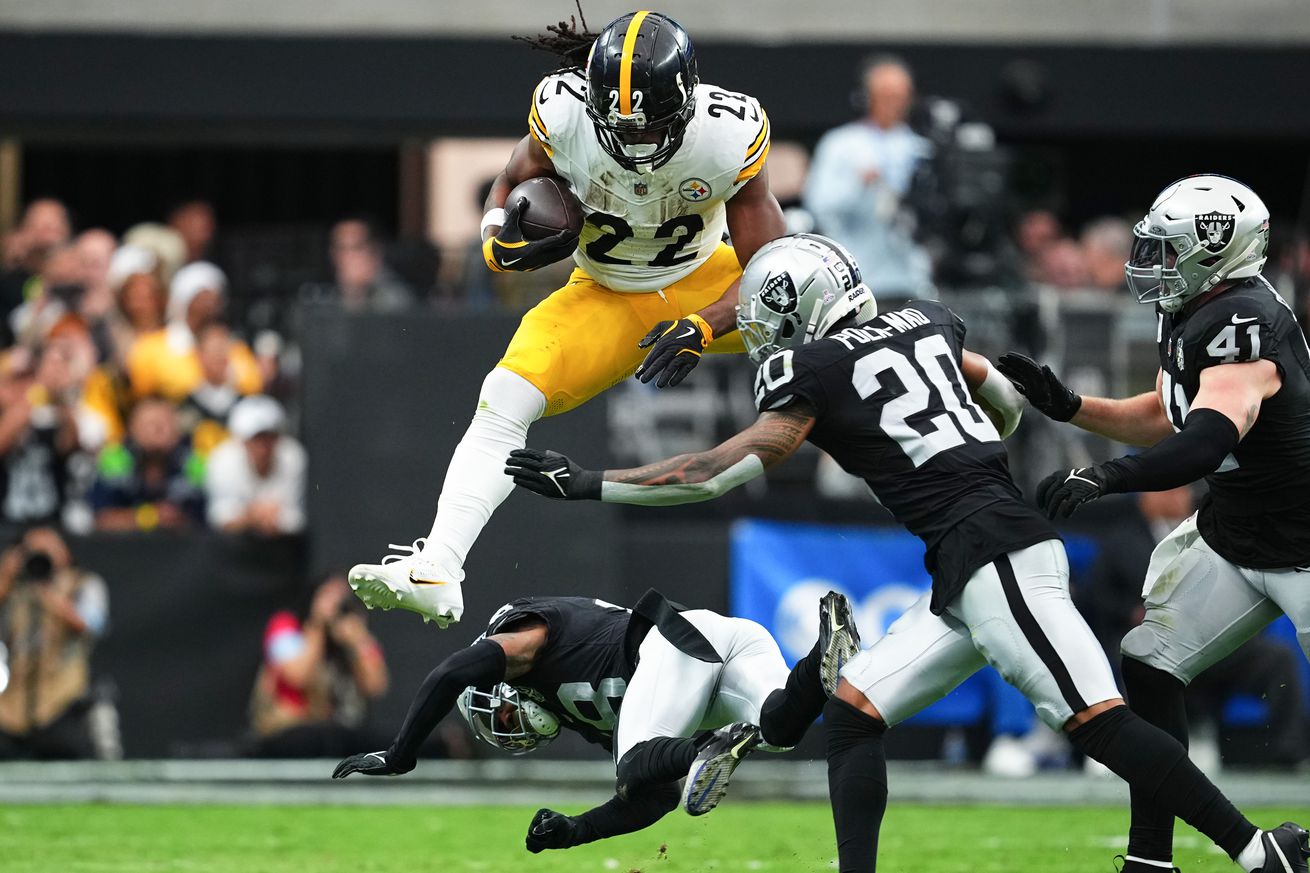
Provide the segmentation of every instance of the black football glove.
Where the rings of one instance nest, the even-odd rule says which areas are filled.
[[[386,750],[381,751],[357,754],[344,759],[337,765],[332,774],[332,779],[342,779],[354,773],[374,776],[381,775],[396,775],[406,773],[414,769],[414,763],[403,764],[392,760]]]
[[[638,347],[651,349],[636,372],[637,379],[646,384],[657,376],[656,386],[662,388],[674,386],[680,383],[698,363],[704,350],[713,339],[713,330],[700,316],[693,314],[676,321],[661,321],[638,343]]]
[[[505,473],[513,478],[516,485],[553,499],[576,500],[587,499],[600,500],[603,472],[583,469],[560,453],[525,448],[512,451],[506,462]]]
[[[1049,518],[1068,518],[1081,505],[1105,495],[1107,482],[1105,475],[1099,468],[1094,466],[1053,473],[1040,482],[1037,489],[1037,503]]]
[[[577,247],[579,235],[566,230],[539,240],[525,240],[520,223],[522,211],[527,207],[527,198],[520,197],[507,208],[504,223],[496,235],[485,240],[483,244],[484,261],[493,272],[532,271],[564,259],[572,254]]]
[[[1080,410],[1082,398],[1064,385],[1048,366],[1041,365],[1024,355],[1012,352],[1001,356],[997,362],[997,367],[1015,386],[1034,408],[1056,421],[1068,421]]]
[[[525,839],[526,849],[535,854],[547,849],[564,849],[575,845],[574,838],[577,825],[574,818],[552,810],[543,808],[536,813],[531,822]]]

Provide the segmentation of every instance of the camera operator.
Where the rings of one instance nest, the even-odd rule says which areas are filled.
[[[331,576],[316,589],[309,612],[303,624],[290,611],[278,612],[269,621],[264,638],[264,663],[257,677],[250,707],[251,725],[256,736],[252,753],[262,757],[334,757],[379,741],[365,731],[368,700],[382,696],[388,687],[388,673],[382,650],[368,630],[361,603],[352,596],[343,574]]]
[[[912,218],[902,206],[919,165],[929,154],[930,144],[906,123],[915,94],[910,68],[893,56],[879,56],[865,63],[862,78],[866,116],[825,133],[816,147],[804,194],[804,207],[814,216],[819,232],[834,237],[847,246],[858,263],[870,265],[865,279],[877,297],[935,297],[928,254],[912,240]]]
[[[108,597],[103,579],[74,565],[68,548],[58,533],[50,528],[29,529],[18,544],[0,554],[0,640],[8,654],[8,685],[0,695],[0,758],[30,757],[40,759],[93,757],[94,746],[88,721],[91,649],[104,630],[108,619]]]

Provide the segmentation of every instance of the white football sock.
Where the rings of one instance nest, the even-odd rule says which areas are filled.
[[[463,579],[462,568],[471,547],[495,510],[513,490],[513,480],[503,472],[510,450],[525,447],[528,427],[544,413],[546,397],[522,376],[497,366],[484,380],[473,420],[452,456],[439,499],[436,517],[423,554],[432,559],[444,570]]]
[[[1264,831],[1257,830],[1255,835],[1234,861],[1245,871],[1257,871],[1263,868],[1266,860],[1266,854],[1263,839]]]

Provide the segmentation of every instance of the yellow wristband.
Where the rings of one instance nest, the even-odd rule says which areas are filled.
[[[702,317],[694,313],[687,317],[692,323],[696,325],[701,332],[702,336],[702,348],[706,347],[714,340],[714,334],[712,328]]]

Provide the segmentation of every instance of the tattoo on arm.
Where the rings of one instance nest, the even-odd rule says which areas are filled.
[[[698,453],[681,455],[643,467],[605,471],[605,481],[641,485],[663,485],[692,484],[708,481],[751,454],[756,455],[767,468],[790,456],[804,442],[815,422],[813,409],[801,402],[795,402],[783,410],[763,413],[751,427],[713,449]]]
[[[1260,403],[1253,403],[1247,409],[1244,423],[1240,430],[1240,434],[1243,438],[1247,435],[1254,425],[1258,417],[1260,407]]]

